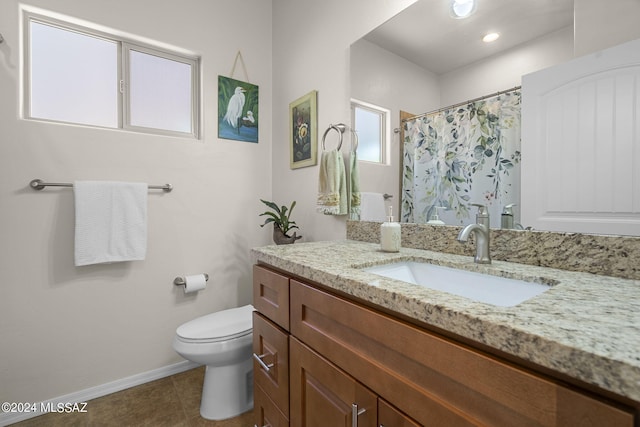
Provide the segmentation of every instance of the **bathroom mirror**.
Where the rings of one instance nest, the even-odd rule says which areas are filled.
[[[532,2],[508,0],[480,1],[474,14],[465,19],[453,19],[450,14],[448,0],[419,0],[351,45],[351,95],[353,99],[371,103],[391,110],[391,130],[389,139],[390,166],[360,162],[359,169],[361,191],[392,194],[393,212],[400,212],[402,172],[400,168],[402,152],[400,112],[407,112],[406,116],[421,114],[519,86],[522,75],[573,59],[573,0],[543,0]],[[481,38],[489,32],[499,32],[500,38],[492,43],[484,43]],[[497,216],[494,209],[492,227],[500,226],[499,209]],[[520,213],[517,205],[513,210],[517,223]]]

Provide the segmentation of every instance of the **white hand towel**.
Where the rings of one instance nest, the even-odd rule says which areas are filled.
[[[75,265],[80,266],[92,264],[138,260],[143,260],[146,254],[147,244],[147,199],[148,187],[146,183],[135,183],[100,181],[76,181],[74,185],[75,205]]]
[[[366,192],[361,192],[361,207],[360,220],[365,221],[370,221],[383,222],[386,220],[384,196],[380,193]]]

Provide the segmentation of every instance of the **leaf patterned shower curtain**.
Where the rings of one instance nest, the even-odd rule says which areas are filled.
[[[520,204],[520,105],[521,95],[519,89],[425,116],[415,118],[404,123],[405,138],[404,143],[402,206],[401,221],[423,223],[436,213],[435,207],[443,207],[439,213],[441,219],[451,225],[464,225],[475,222],[475,209],[471,204],[476,203],[488,205],[492,227],[500,227],[500,215],[505,204]],[[515,221],[519,221],[519,215],[515,215]]]

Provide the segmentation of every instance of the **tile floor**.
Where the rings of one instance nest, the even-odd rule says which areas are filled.
[[[234,418],[222,421],[212,421],[202,418],[199,413],[200,398],[205,367],[201,367],[88,401],[86,407],[86,413],[50,413],[13,424],[16,427],[93,427],[112,426],[135,427],[139,426],[160,427],[253,427],[253,419],[251,411]]]

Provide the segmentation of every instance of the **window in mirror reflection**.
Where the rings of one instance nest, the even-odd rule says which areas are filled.
[[[388,144],[389,138],[388,134],[389,130],[389,110],[382,107],[356,100],[351,100],[352,126],[358,137],[358,160],[384,164],[388,164]]]

